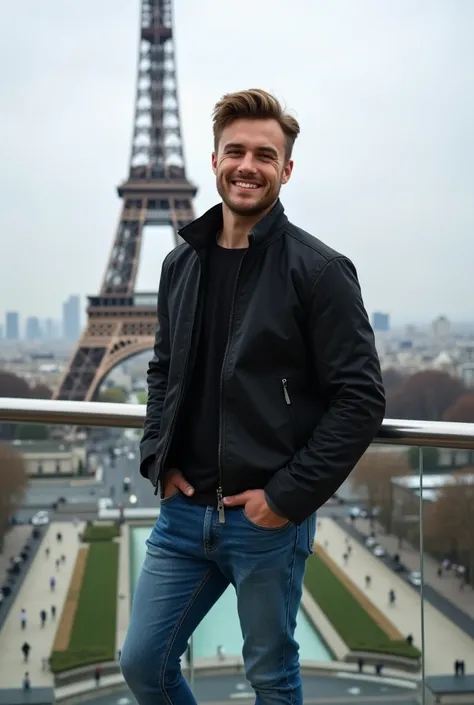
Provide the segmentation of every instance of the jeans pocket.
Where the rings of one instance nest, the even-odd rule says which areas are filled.
[[[255,529],[265,532],[281,532],[287,529],[291,524],[290,520],[283,525],[278,527],[266,527],[255,523],[246,513],[244,508],[242,508],[242,513],[243,517],[250,526]]]
[[[160,505],[167,504],[168,504],[173,500],[182,494],[180,490],[178,490],[178,491],[166,497],[160,499]]]

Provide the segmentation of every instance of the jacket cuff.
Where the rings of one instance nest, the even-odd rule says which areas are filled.
[[[265,493],[265,499],[269,507],[277,516],[287,519],[289,517],[286,517],[284,513],[280,510],[270,498],[266,492]]]

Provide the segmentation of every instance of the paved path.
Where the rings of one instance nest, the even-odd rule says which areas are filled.
[[[4,688],[20,687],[25,670],[29,672],[33,686],[53,686],[53,677],[50,672],[42,670],[42,659],[49,657],[54,641],[56,632],[80,545],[77,533],[82,530],[83,525],[74,526],[71,522],[55,522],[49,526],[41,548],[30,568],[18,595],[0,632],[0,686]],[[21,646],[26,641],[32,646],[28,663],[24,664]],[[25,630],[20,629],[20,611],[23,607],[27,611],[28,624]],[[40,626],[40,612],[44,608],[48,613],[45,629]],[[62,554],[66,555],[66,562],[56,569],[55,562]],[[56,578],[56,587],[54,592],[50,591],[49,580],[53,574]],[[57,614],[55,622],[51,618],[51,605],[56,605]],[[58,531],[62,533],[63,538],[61,543],[56,542],[56,535]],[[45,549],[49,546],[51,551],[48,559],[45,554]]]
[[[421,647],[420,597],[404,580],[391,571],[368,550],[350,538],[343,528],[331,519],[324,518],[318,521],[317,541],[325,547],[331,557],[346,573],[359,588],[365,591],[375,606],[387,615],[394,625],[405,635],[412,634],[416,646]],[[426,646],[425,659],[427,675],[451,673],[455,659],[464,659],[467,672],[474,672],[474,655],[473,640],[450,621],[430,604],[425,603],[425,628]],[[352,554],[346,567],[343,556],[347,549],[346,541],[348,537],[352,546]],[[390,589],[394,589],[397,597],[396,606],[390,607],[388,603],[388,594]],[[369,575],[373,578],[371,586],[367,591],[365,584],[365,575]]]
[[[424,583],[429,585],[444,597],[461,609],[472,619],[474,619],[474,592],[472,588],[467,586],[461,591],[459,579],[449,572],[445,573],[441,578],[437,575],[440,563],[426,552],[424,558]],[[420,571],[420,553],[411,545],[404,541],[400,549],[397,537],[385,534],[382,526],[376,523],[374,527],[378,543],[384,547],[387,552],[393,555],[399,553],[401,562],[411,571]],[[355,528],[368,537],[370,531],[369,521],[358,519],[355,523]]]

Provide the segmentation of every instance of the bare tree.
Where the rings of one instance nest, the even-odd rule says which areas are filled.
[[[370,510],[376,507],[380,509],[380,521],[387,526],[391,515],[392,493],[392,478],[412,474],[406,456],[396,452],[379,451],[367,451],[357,465],[351,475],[352,483],[356,489],[361,489],[365,492]]]
[[[414,374],[407,379],[402,386],[387,394],[387,417],[393,418],[440,421],[445,413],[467,390],[462,381],[442,371],[428,370]]]
[[[8,520],[16,511],[19,507],[28,483],[28,478],[25,463],[23,457],[8,444],[0,444],[0,549],[2,548],[4,537],[8,529]]]
[[[442,420],[445,421],[455,422],[474,423],[474,392],[462,394],[452,406],[447,409],[443,416]]]
[[[424,525],[425,536],[432,550],[439,554],[446,554],[454,561],[465,565],[470,582],[474,585],[474,531],[473,527],[474,505],[474,483],[472,479],[474,468],[469,470],[452,474],[452,483],[445,485],[440,491],[436,500],[426,513]]]

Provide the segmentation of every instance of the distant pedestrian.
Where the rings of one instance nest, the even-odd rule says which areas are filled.
[[[58,532],[56,535],[57,542],[60,543],[61,543],[62,539],[62,535],[61,532]]]
[[[41,628],[44,628],[47,617],[47,613],[44,609],[40,611]]]
[[[31,647],[28,642],[24,642],[21,648],[22,652],[23,652],[24,660],[25,663],[28,662],[29,655],[31,648]]]
[[[370,575],[366,575],[365,578],[365,587],[368,588],[371,586],[371,577]]]
[[[21,628],[22,630],[26,629],[27,623],[27,616],[26,611],[23,607],[20,612],[20,616]]]
[[[60,563],[60,559],[58,559],[60,558],[56,559],[55,563],[56,567],[56,570],[59,571]]]
[[[406,637],[406,641],[408,645],[412,646],[414,641],[413,635],[411,634],[410,634]]]
[[[63,554],[61,556],[61,562],[64,563],[66,562],[66,556],[67,555]]]
[[[391,606],[395,605],[396,599],[396,595],[394,590],[392,588],[389,592],[389,603]]]
[[[50,548],[48,547],[46,547],[45,552],[46,558],[49,558],[50,552]]]
[[[349,555],[346,551],[343,555],[344,566],[345,564],[347,567],[349,556]]]
[[[382,674],[383,664],[379,663],[375,664],[375,672],[376,676],[381,676]]]
[[[96,686],[99,686],[102,674],[103,669],[102,666],[98,666],[95,670],[94,676],[95,678]]]
[[[51,607],[51,616],[53,620],[56,618],[56,607],[57,606],[53,605]]]
[[[22,682],[22,686],[24,691],[28,691],[31,690],[31,681],[29,676],[29,672],[25,672]]]
[[[364,665],[364,661],[362,658],[358,658],[358,662],[357,660],[358,666],[358,672],[361,673],[363,672]]]
[[[51,592],[54,592],[56,584],[56,578],[53,576],[51,576],[49,583],[50,584],[50,588]]]

